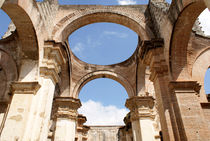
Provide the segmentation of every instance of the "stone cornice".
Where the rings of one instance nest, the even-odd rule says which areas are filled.
[[[55,112],[54,117],[57,118],[66,118],[70,119],[77,120],[78,115],[77,110],[81,105],[81,103],[79,99],[77,99],[70,97],[56,97],[54,100],[54,106],[53,104]]]
[[[77,121],[79,126],[84,124],[87,120],[86,117],[80,114],[78,116],[78,121]]]
[[[45,67],[41,67],[40,70],[40,74],[42,77],[49,78],[55,83],[59,82],[60,79],[58,74],[55,70],[54,68]]]
[[[40,72],[41,76],[46,77],[50,77],[50,79],[52,79],[54,83],[57,83],[59,80],[59,75],[58,75],[61,71],[61,66],[64,62],[65,64],[65,60],[60,48],[62,46],[59,44],[53,43],[49,42],[51,43],[46,44],[44,48],[44,56],[43,60],[42,65],[40,68]]]
[[[131,113],[130,112],[131,116],[131,121],[133,121],[141,119],[147,119],[149,118],[154,119],[155,117],[154,113],[153,115],[154,110],[153,112],[154,104],[154,98],[150,96],[133,96],[135,97],[131,97],[131,98],[126,100],[126,102],[125,106],[130,109]]]
[[[39,89],[41,86],[38,82],[12,82],[11,86],[11,90],[12,94],[36,94]]]
[[[192,92],[192,93],[196,92],[198,95],[201,87],[201,85],[198,85],[200,84],[196,82],[198,81],[173,81],[169,83],[169,87],[172,92],[181,93],[186,93],[184,92],[188,93]]]
[[[140,55],[140,57],[143,61],[146,57],[147,53],[151,50],[159,48],[162,48],[164,45],[163,39],[161,38],[157,38],[149,40],[141,41],[140,45],[140,49],[139,53]]]
[[[143,60],[144,64],[149,65],[151,73],[150,78],[151,81],[155,81],[153,80],[158,76],[162,76],[168,74],[168,67],[165,60],[164,55],[164,44],[163,39],[159,38],[161,39],[153,39],[149,41],[143,41],[141,47],[140,55],[142,60]]]

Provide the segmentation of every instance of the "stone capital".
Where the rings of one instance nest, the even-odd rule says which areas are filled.
[[[131,121],[147,118],[152,118],[153,120],[155,116],[153,114],[154,110],[153,112],[154,104],[154,98],[151,96],[133,96],[135,97],[131,97],[131,98],[126,100],[126,102],[125,106],[130,109],[131,113],[130,112],[131,117]]]
[[[77,99],[70,97],[56,97],[54,100],[54,106],[53,104],[54,108],[55,114],[54,113],[55,118],[65,118],[72,119],[76,120],[78,116],[77,110],[81,105],[81,103],[79,99]]]
[[[60,48],[61,48],[61,45],[53,42],[47,42],[44,48],[44,56],[43,60],[42,65],[40,68],[40,72],[41,76],[46,77],[50,77],[50,79],[52,79],[54,83],[57,83],[59,80],[59,74],[61,70],[61,66],[64,62],[65,64],[65,60]]]
[[[155,49],[157,50],[159,48],[163,48],[164,44],[163,39],[161,38],[157,38],[149,40],[141,41],[140,46],[141,46],[139,54],[140,54],[140,58],[145,61],[147,60],[147,56],[148,52]]]
[[[202,85],[198,85],[200,84],[196,82],[198,81],[172,81],[169,83],[169,87],[172,92],[181,93],[196,93],[198,94],[200,90],[201,86]]]
[[[143,41],[142,46],[140,53],[140,56],[144,63],[145,64],[149,66],[150,66],[151,75],[150,76],[150,80],[153,81],[159,76],[163,76],[168,74],[168,68],[167,64],[165,60],[164,53],[164,44],[163,39],[153,39],[150,41]]]
[[[11,85],[11,90],[12,94],[36,94],[39,89],[41,86],[38,82],[12,82]]]

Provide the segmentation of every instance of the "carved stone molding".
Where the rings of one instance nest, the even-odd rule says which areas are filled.
[[[60,44],[52,43],[51,42],[47,44],[45,48],[44,46],[44,56],[42,64],[42,68],[41,66],[40,71],[41,76],[46,77],[50,77],[50,79],[52,79],[54,83],[57,83],[59,80],[59,75],[58,75],[61,71],[61,65],[66,62],[65,61],[64,57],[60,49],[61,45]]]
[[[196,82],[198,81],[173,81],[169,83],[169,87],[173,94],[173,92],[176,92],[177,94],[180,93],[195,93],[199,94],[199,93],[201,86],[202,85],[198,85],[200,84]]]
[[[77,99],[70,97],[58,97],[54,99],[54,103],[53,107],[54,113],[54,118],[66,118],[76,120],[78,116],[77,110],[81,105],[81,103],[79,99]]]
[[[80,133],[84,136],[86,136],[88,131],[90,128],[90,127],[84,125],[84,124],[87,120],[86,117],[80,114],[79,113],[77,120],[77,124],[78,122],[77,127],[77,133]]]
[[[159,48],[162,48],[164,45],[163,39],[161,38],[156,38],[158,39],[154,39],[142,41],[141,40],[140,47],[141,45],[140,49],[140,53],[139,51],[140,57],[140,58],[144,60],[146,57],[147,53],[151,50]]]
[[[135,97],[131,97],[131,98],[126,100],[126,102],[125,106],[130,109],[131,113],[130,112],[131,117],[131,121],[133,121],[141,119],[149,118],[154,119],[155,117],[153,109],[154,107],[154,98],[151,96],[144,96],[138,97],[140,96],[133,96]]]
[[[150,66],[151,75],[150,76],[150,80],[153,81],[158,75],[161,76],[168,74],[168,67],[165,60],[164,55],[164,44],[163,39],[159,38],[161,39],[153,39],[149,41],[143,41],[141,47],[140,56],[144,63],[145,64],[149,66]]]
[[[11,86],[11,90],[12,94],[36,94],[39,89],[41,86],[38,82],[12,82]]]

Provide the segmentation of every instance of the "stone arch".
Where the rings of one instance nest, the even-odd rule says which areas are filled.
[[[17,80],[18,78],[18,74],[16,64],[12,57],[6,52],[4,50],[0,49],[0,79],[1,77],[0,86],[0,90],[1,88],[0,95],[0,101],[3,102],[9,102],[10,98],[9,93],[9,87],[11,83],[12,82]]]
[[[29,4],[29,1],[25,1],[5,1],[1,8],[5,11],[6,14],[10,17],[14,24],[15,24],[19,40],[22,48],[21,49],[23,53],[21,58],[25,58],[29,59],[38,60],[39,56],[39,53],[37,39],[36,33],[34,27],[34,26],[30,17],[25,9],[26,9],[27,4]],[[31,4],[32,4],[31,0],[30,3]]]
[[[207,103],[206,95],[205,97],[204,84],[204,78],[207,70],[210,66],[210,47],[209,47],[205,49],[204,49],[198,56],[194,62],[193,65],[192,72],[192,76],[193,80],[195,80],[199,82],[200,85],[201,83],[201,89],[200,93],[201,95],[201,99],[202,101],[206,101]]]
[[[108,22],[113,23],[120,24],[129,28],[135,32],[140,36],[141,40],[148,40],[154,36],[152,32],[146,24],[146,21],[144,15],[138,11],[139,12],[130,12],[127,10],[123,10],[125,9],[117,7],[115,8],[102,8],[96,9],[98,8],[87,9],[83,9],[76,12],[70,14],[62,18],[56,25],[52,32],[52,38],[61,42],[66,40],[71,33],[83,26],[94,23],[101,22]]]
[[[90,81],[98,78],[109,78],[114,80],[118,82],[125,88],[127,92],[129,97],[135,96],[134,91],[131,86],[129,82],[123,77],[118,74],[115,73],[110,71],[94,71],[96,72],[92,72],[86,75],[82,78],[79,81],[76,85],[73,90],[73,96],[74,98],[78,98],[79,93],[83,86]]]
[[[179,15],[176,21],[175,25],[173,29],[171,40],[170,50],[169,55],[170,53],[170,70],[172,77],[173,80],[187,80],[191,79],[191,77],[187,69],[188,65],[187,60],[187,56],[188,44],[191,34],[192,28],[195,22],[195,21],[200,14],[206,7],[203,1],[195,1],[197,2],[192,2],[184,8],[182,12]]]

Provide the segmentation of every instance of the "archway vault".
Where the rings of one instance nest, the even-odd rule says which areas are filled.
[[[62,18],[57,17],[57,21],[58,21],[54,28],[52,32],[52,38],[57,41],[61,42],[66,40],[71,33],[83,26],[94,23],[101,22],[108,22],[113,23],[120,24],[129,28],[138,34],[141,40],[146,40],[150,39],[154,36],[152,32],[148,26],[146,24],[146,20],[144,15],[144,11],[142,12],[137,9],[139,8],[133,8],[118,6],[91,6],[89,7],[79,7],[75,8],[73,12],[65,14]],[[60,12],[65,12],[66,8],[69,8],[64,6],[60,6],[60,9],[64,9],[59,11]],[[61,14],[56,14],[59,15]]]

